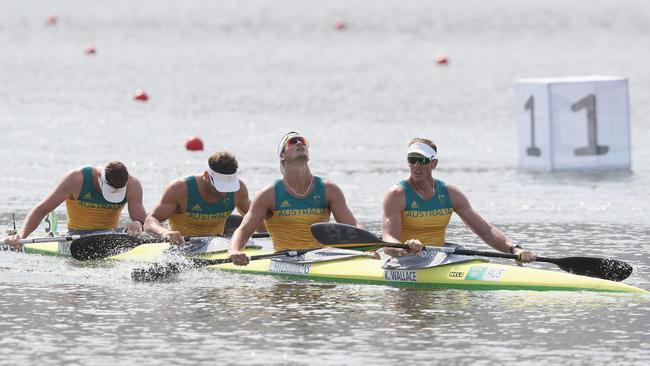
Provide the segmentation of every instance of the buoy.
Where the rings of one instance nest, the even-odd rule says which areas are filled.
[[[202,151],[203,149],[203,144],[202,140],[198,137],[194,136],[192,136],[187,139],[186,144],[185,146],[188,151]]]
[[[47,24],[52,25],[56,24],[58,21],[58,17],[55,15],[49,15],[47,19]]]
[[[340,30],[345,30],[347,26],[345,21],[340,19],[339,19],[335,21],[334,24],[335,29]]]
[[[89,55],[93,55],[96,54],[96,49],[94,45],[90,44],[89,44],[84,48],[84,52]]]
[[[436,63],[440,65],[446,65],[448,64],[448,60],[447,56],[443,55],[438,55],[436,59]]]
[[[135,100],[142,101],[147,101],[149,98],[147,94],[144,90],[138,89],[135,93],[134,98]]]

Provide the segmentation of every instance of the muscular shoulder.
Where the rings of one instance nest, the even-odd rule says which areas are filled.
[[[344,196],[343,192],[339,186],[335,183],[333,181],[322,178],[323,180],[324,187],[328,200],[335,199],[337,199]]]
[[[180,201],[186,199],[188,193],[187,186],[185,182],[184,178],[179,178],[169,183],[165,189],[163,196],[166,201]]]
[[[56,188],[67,193],[78,193],[78,192],[83,184],[84,178],[82,171],[82,168],[78,168],[70,171],[63,177]]]
[[[235,196],[237,200],[241,199],[248,198],[249,195],[247,186],[243,180],[239,179],[239,185],[240,185],[239,189],[235,192]]]
[[[396,184],[392,186],[391,186],[386,193],[386,196],[403,196],[404,194],[404,189],[401,185],[397,184]]]
[[[142,186],[140,181],[137,177],[130,174],[129,173],[127,191],[129,188],[130,187],[135,187],[141,189]]]
[[[261,204],[270,208],[273,208],[275,199],[275,188],[274,190],[275,183],[268,185],[263,188],[254,195],[252,201],[256,203]]]
[[[389,212],[393,211],[397,212],[402,210],[405,204],[405,193],[403,187],[397,184],[390,187],[386,193],[384,199],[384,212]]]
[[[458,209],[469,205],[468,200],[465,195],[456,185],[446,184],[447,189],[453,208]]]

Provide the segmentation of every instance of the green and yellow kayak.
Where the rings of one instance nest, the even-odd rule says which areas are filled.
[[[471,290],[560,290],[643,293],[648,291],[624,283],[583,276],[552,270],[545,270],[490,262],[485,259],[468,257],[465,261],[418,269],[382,269],[382,261],[364,256],[358,256],[344,259],[310,263],[298,263],[266,259],[251,261],[247,266],[239,267],[230,263],[206,266],[206,268],[251,274],[271,275],[312,280],[426,288],[451,288]],[[155,262],[170,246],[166,243],[142,244],[126,252],[108,258],[109,260]],[[47,255],[60,255],[67,256],[66,247],[70,243],[40,243],[38,244],[25,244],[24,252]],[[245,250],[249,256],[272,253],[269,249],[254,248]],[[218,259],[227,257],[226,252],[205,254],[197,257],[204,259]]]

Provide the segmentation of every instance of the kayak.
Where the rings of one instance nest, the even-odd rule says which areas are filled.
[[[422,288],[450,288],[468,290],[491,290],[580,291],[646,293],[648,291],[624,283],[567,273],[555,270],[547,270],[496,263],[483,258],[466,256],[466,260],[426,268],[406,269],[383,268],[383,261],[365,256],[355,256],[342,259],[308,263],[281,261],[271,259],[253,260],[246,266],[236,266],[230,263],[205,266],[208,269],[259,275],[268,275],[311,280]],[[123,253],[107,258],[108,260],[154,262],[169,248],[169,243],[153,243],[141,245]],[[46,255],[69,256],[69,242],[53,243],[24,244],[24,252]],[[255,247],[244,251],[250,256],[273,253],[270,249]],[[199,255],[195,258],[208,259],[219,259],[228,257],[226,252],[219,252]]]

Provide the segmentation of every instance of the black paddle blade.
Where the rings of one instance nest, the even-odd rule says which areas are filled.
[[[632,266],[624,262],[612,259],[588,257],[568,257],[555,260],[555,263],[562,269],[571,273],[610,280],[619,282],[624,280],[630,276],[633,270]]]
[[[180,272],[181,272],[183,265],[179,263],[156,263],[146,268],[137,268],[132,271],[131,275],[132,281],[143,282],[148,282],[166,279]]]
[[[223,236],[232,236],[235,230],[240,226],[243,219],[243,217],[239,215],[234,214],[227,217],[224,227],[224,231]]]
[[[345,248],[347,244],[360,244],[383,243],[382,241],[373,234],[369,232],[351,225],[336,223],[331,223],[318,223],[311,225],[311,230],[312,234],[317,241],[324,245],[334,246],[338,247]]]
[[[96,235],[89,235],[73,240],[70,246],[70,251],[73,258],[84,261],[89,260],[106,258],[111,256],[133,248],[143,243],[139,238],[125,234],[98,234]]]

